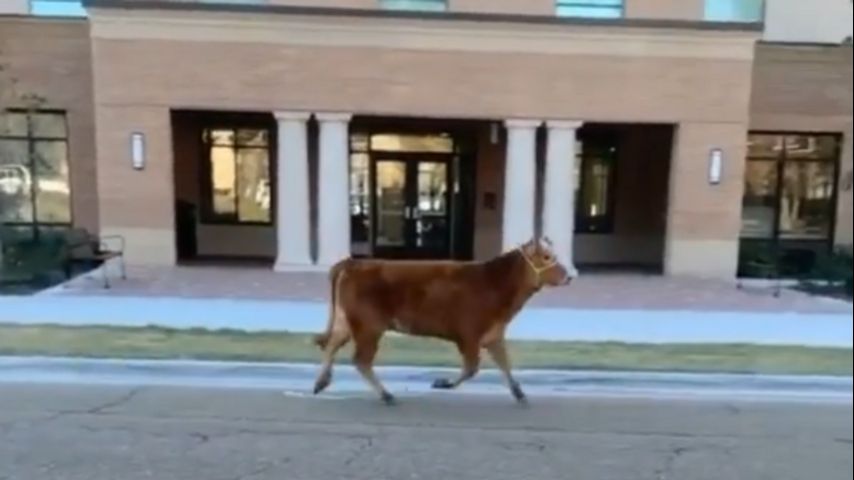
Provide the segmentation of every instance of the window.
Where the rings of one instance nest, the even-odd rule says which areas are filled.
[[[612,233],[614,224],[614,188],[617,152],[616,142],[607,137],[578,141],[576,168],[576,233]]]
[[[389,10],[422,11],[447,11],[447,0],[380,0],[381,8]]]
[[[63,112],[40,111],[34,112],[10,111],[0,114],[0,207],[0,223],[11,225],[67,225],[71,223],[70,191],[66,118]]]
[[[706,21],[727,22],[761,22],[764,17],[764,0],[706,0],[704,17]]]
[[[762,248],[779,248],[782,256],[789,255],[797,249],[797,255],[814,257],[816,253],[829,248],[832,243],[835,220],[840,140],[836,135],[770,134],[750,134],[743,201],[741,238],[744,250],[758,251]],[[809,260],[793,269],[798,270],[808,269]]]
[[[204,131],[203,136],[206,158],[206,200],[204,207],[204,220],[209,223],[250,224],[272,224],[271,198],[270,130],[262,128],[212,128]]]
[[[85,17],[87,14],[82,4],[82,0],[30,0],[30,14],[42,16],[64,16]]]
[[[607,18],[622,18],[624,0],[557,0],[556,7],[557,15],[561,17]]]

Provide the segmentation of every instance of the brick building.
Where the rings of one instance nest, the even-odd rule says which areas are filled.
[[[841,41],[851,35],[851,3],[839,0],[627,0],[0,0],[0,58],[22,90],[46,98],[37,113],[11,109],[0,126],[0,220],[12,229],[80,227],[126,237],[129,263],[152,264],[223,258],[263,259],[281,271],[322,269],[346,255],[404,258],[488,258],[540,232],[552,237],[566,258],[581,268],[597,266],[660,271],[664,274],[734,278],[755,253],[776,244],[802,263],[836,245],[852,244],[852,48]],[[36,166],[28,152],[38,153],[51,168]]]

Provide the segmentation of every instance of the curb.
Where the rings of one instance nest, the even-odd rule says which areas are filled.
[[[0,383],[47,384],[67,383],[84,384],[279,390],[299,394],[310,392],[319,367],[309,364],[196,361],[87,359],[31,357],[0,357]],[[852,377],[721,374],[711,374],[530,370],[519,369],[513,373],[526,389],[541,395],[571,396],[576,395],[705,398],[778,399],[843,402],[852,402]],[[458,370],[449,368],[426,368],[385,366],[376,368],[377,374],[391,390],[416,394],[435,393],[429,386],[439,376],[455,375]],[[507,394],[501,374],[494,370],[486,369],[462,388],[465,393]],[[355,369],[348,365],[337,365],[335,371],[334,396],[342,393],[365,392],[367,387]]]

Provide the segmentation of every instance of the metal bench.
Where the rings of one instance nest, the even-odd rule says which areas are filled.
[[[84,229],[75,228],[68,231],[65,238],[65,266],[66,277],[70,279],[74,264],[95,262],[100,264],[105,289],[111,288],[108,272],[108,261],[115,259],[119,259],[121,277],[124,281],[127,277],[124,255],[125,243],[124,237],[117,235],[97,236]]]

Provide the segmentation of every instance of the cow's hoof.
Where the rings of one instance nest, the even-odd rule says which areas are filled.
[[[515,385],[511,388],[511,392],[516,402],[523,406],[529,404],[526,396],[519,385]]]
[[[392,406],[396,404],[397,402],[395,397],[391,394],[387,392],[383,392],[381,396],[381,399],[384,404],[388,406]]]
[[[449,390],[454,388],[453,384],[450,380],[442,378],[444,379],[438,379],[433,382],[432,388],[442,390]]]
[[[331,382],[331,376],[324,376],[319,378],[316,383],[313,391],[314,395],[318,395],[328,388]]]

